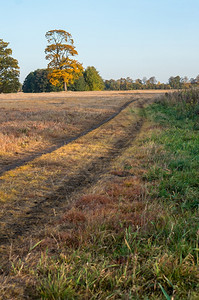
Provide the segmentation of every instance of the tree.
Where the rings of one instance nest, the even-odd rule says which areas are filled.
[[[18,61],[12,57],[11,58],[12,52],[11,48],[7,48],[9,44],[10,43],[4,42],[1,38],[0,40],[0,93],[7,93],[16,92],[18,91],[20,86],[19,79],[19,70]]]
[[[49,73],[48,77],[51,83],[56,86],[61,87],[59,86],[64,86],[64,90],[67,91],[67,85],[72,84],[78,77],[82,75],[83,69],[82,65],[78,61],[74,59],[69,58],[70,56],[74,56],[78,54],[78,53],[75,49],[73,40],[71,34],[63,30],[50,30],[45,35],[49,44],[47,46],[45,50],[46,55],[46,59],[50,61],[48,65]]]
[[[35,88],[34,81],[35,81],[34,74],[33,72],[30,72],[25,79],[22,87],[22,91],[26,93],[33,93],[35,92]]]
[[[28,93],[38,93],[43,92],[60,91],[60,88],[53,86],[50,82],[48,78],[48,70],[46,69],[38,69],[33,72],[29,73],[25,79],[22,88],[23,92]]]
[[[105,90],[118,90],[120,89],[120,85],[119,81],[112,79],[108,80],[105,80],[104,85],[105,83]]]
[[[187,76],[186,76],[182,78],[181,79],[181,88],[186,89],[190,88],[191,87],[191,83]]]
[[[182,85],[180,76],[176,76],[176,77],[171,76],[169,79],[169,85],[172,87],[170,88],[179,89],[183,86]]]
[[[198,85],[199,83],[199,75],[197,75],[195,79],[196,84]]]
[[[126,90],[132,90],[133,88],[133,80],[129,77],[127,77],[126,80]]]
[[[87,84],[83,75],[81,76],[77,79],[75,80],[73,84],[68,87],[69,90],[76,91],[88,91],[89,89]]]
[[[147,81],[147,77],[145,75],[142,80],[143,85],[146,85]]]
[[[136,90],[140,89],[144,89],[143,88],[142,80],[138,78],[139,79],[136,79],[133,85],[133,89],[138,89]]]
[[[126,84],[126,79],[125,78],[121,78],[119,79],[120,85],[120,90],[126,90],[127,89]]]
[[[157,82],[156,78],[154,77],[156,76],[153,76],[148,79],[148,80],[150,84],[155,85]]]
[[[84,73],[84,77],[89,90],[92,91],[99,91],[104,89],[104,83],[102,78],[99,74],[99,73],[94,66],[88,66]]]

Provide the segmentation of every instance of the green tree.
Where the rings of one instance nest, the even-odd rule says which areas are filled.
[[[69,90],[76,91],[88,91],[89,89],[87,84],[83,75],[81,76],[77,79],[75,80],[73,84],[68,87]]]
[[[84,77],[89,90],[92,91],[99,91],[104,89],[104,83],[102,78],[99,74],[99,73],[94,66],[88,66],[84,73]]]
[[[12,54],[12,50],[8,47],[9,43],[5,42],[1,39],[0,40],[0,93],[7,93],[16,92],[18,91],[20,87],[19,78],[19,70],[18,61],[11,56]]]
[[[174,76],[176,77],[171,76],[169,79],[169,85],[172,86],[170,87],[174,89],[178,89],[182,88],[182,84],[180,76]]]
[[[22,91],[26,93],[34,93],[35,91],[34,85],[35,86],[34,82],[35,80],[34,76],[34,72],[30,72],[25,79],[22,87]]]
[[[141,79],[139,78],[135,80],[133,84],[133,89],[140,90],[138,89],[143,89],[143,84]]]
[[[127,90],[127,88],[126,79],[124,78],[120,78],[119,80],[120,86],[120,90]]]
[[[82,75],[83,69],[82,65],[76,60],[69,57],[74,56],[79,53],[75,50],[74,42],[72,38],[71,34],[63,30],[50,30],[45,35],[47,39],[48,44],[45,50],[46,55],[46,59],[50,61],[48,65],[49,73],[49,79],[52,84],[56,86],[64,85],[64,90],[67,90],[67,85],[74,83],[75,79]]]
[[[38,69],[33,72],[29,73],[25,79],[22,88],[23,92],[28,93],[35,93],[46,92],[59,91],[64,89],[62,88],[56,87],[51,84],[48,78],[48,70],[46,69]]]
[[[108,80],[105,80],[105,89],[108,90],[118,90],[120,89],[120,85],[119,81],[112,79]]]
[[[189,89],[191,87],[191,83],[187,76],[186,76],[182,78],[181,79],[181,87],[184,89]]]

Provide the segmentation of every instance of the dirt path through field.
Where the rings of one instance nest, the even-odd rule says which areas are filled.
[[[134,109],[139,109],[147,103],[153,101],[150,97],[137,100],[134,98],[121,107],[119,111],[111,116],[100,124],[74,138],[66,144],[53,151],[48,149],[48,153],[32,161],[27,163],[25,167],[17,168],[13,171],[8,171],[5,175],[0,178],[3,193],[8,196],[9,201],[2,205],[0,217],[1,221],[0,252],[2,258],[7,250],[7,246],[13,243],[18,243],[18,238],[24,238],[45,229],[45,225],[54,219],[55,215],[61,213],[70,204],[70,200],[74,194],[90,186],[99,180],[101,175],[108,171],[111,162],[131,144],[141,129],[143,122],[143,118],[138,113],[134,114]],[[61,168],[59,174],[55,173],[58,166]],[[47,173],[51,167],[53,168],[51,173]],[[39,178],[37,183],[35,178]],[[56,156],[56,163],[54,160]]]
[[[100,122],[88,129],[82,132],[76,136],[70,138],[57,143],[57,144],[50,147],[41,151],[36,151],[33,153],[26,156],[22,159],[19,159],[6,165],[6,166],[1,167],[0,172],[0,176],[7,171],[12,170],[18,167],[22,166],[27,163],[44,154],[51,153],[59,148],[72,142],[83,136],[96,129],[113,119],[115,117],[130,104],[136,100],[134,97],[132,100],[128,101],[123,105],[119,108],[118,108],[117,112],[114,113]]]
[[[79,169],[78,173],[68,178],[66,177],[62,182],[62,186],[57,190],[49,197],[37,203],[27,211],[24,217],[22,212],[23,219],[17,215],[17,218],[12,217],[12,222],[7,223],[5,228],[7,233],[4,237],[0,238],[0,242],[6,243],[20,236],[28,234],[34,230],[36,230],[37,226],[43,226],[52,218],[54,214],[55,209],[57,215],[63,209],[63,205],[68,202],[67,200],[71,197],[73,193],[79,192],[81,189],[89,186],[97,182],[101,174],[107,172],[110,162],[126,148],[133,140],[139,132],[142,126],[143,121],[141,118],[131,130],[130,134],[121,140],[119,139],[105,156],[102,156],[93,161]]]

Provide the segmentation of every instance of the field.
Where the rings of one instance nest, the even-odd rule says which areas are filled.
[[[76,136],[82,132],[101,122],[113,113],[126,102],[130,100],[135,93],[99,92],[84,92],[80,93],[76,92],[68,92],[66,97],[64,93],[32,94],[25,94],[21,93],[15,94],[0,95],[0,165],[4,171],[11,165],[32,155],[38,153],[39,156],[42,152],[48,152],[52,148],[60,145],[65,141],[72,137]]]
[[[64,93],[57,94],[53,93],[50,94],[31,94],[27,96],[26,94],[0,95],[0,109],[1,113],[0,118],[0,164],[2,167],[24,158],[32,154],[49,148],[60,143],[61,141],[66,140],[74,136],[100,122],[108,116],[116,111],[118,107],[125,103],[126,99],[124,96],[119,97],[115,94],[115,102],[111,99],[93,93],[81,95],[77,93],[67,93],[70,95],[65,98]]]
[[[198,99],[198,92],[171,95],[158,91],[132,92],[71,92],[67,93],[0,95],[1,122],[0,145],[1,182],[0,193],[1,212],[0,281],[2,299],[198,299],[198,205],[198,176],[197,164],[199,160],[198,145],[199,140]]]

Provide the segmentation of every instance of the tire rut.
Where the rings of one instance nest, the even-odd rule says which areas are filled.
[[[5,225],[2,233],[0,237],[0,244],[5,246],[11,244],[20,237],[25,237],[30,234],[34,237],[34,232],[37,233],[39,228],[40,229],[55,218],[54,211],[60,213],[70,205],[70,199],[75,194],[86,188],[88,188],[99,180],[101,175],[109,171],[111,162],[127,148],[132,143],[139,133],[142,127],[144,121],[141,116],[138,121],[129,126],[124,136],[118,138],[106,155],[99,157],[88,163],[78,170],[78,173],[73,176],[63,178],[60,187],[44,199],[39,201],[35,201],[33,206],[26,212],[26,217],[23,213],[23,207],[22,209],[22,213],[17,216],[8,216],[9,221]],[[103,121],[101,125],[96,125],[95,128],[97,128],[109,121],[119,114],[118,112]],[[130,104],[137,100],[133,99],[121,107],[120,112]],[[85,132],[80,135],[72,139],[71,142],[86,134]],[[87,133],[91,132],[94,128],[87,131]],[[142,107],[143,103],[139,103],[139,106]]]
[[[49,154],[58,149],[82,137],[96,129],[105,124],[111,120],[115,117],[123,110],[132,103],[138,100],[134,98],[132,100],[128,101],[119,108],[116,112],[90,128],[86,130],[85,130],[78,135],[62,141],[57,144],[50,147],[41,151],[37,151],[33,154],[27,156],[22,159],[15,162],[7,165],[1,168],[0,172],[0,176],[1,176],[6,172],[14,169],[18,167],[20,167],[45,154]]]
[[[62,181],[62,184],[53,194],[38,202],[27,212],[25,217],[12,218],[12,223],[6,224],[3,235],[0,238],[0,243],[5,245],[10,243],[14,240],[21,236],[25,236],[31,232],[32,235],[35,229],[37,231],[38,225],[40,228],[49,222],[54,216],[53,210],[56,210],[56,214],[60,209],[60,213],[63,209],[63,205],[65,205],[65,210],[70,201],[69,201],[73,194],[79,192],[83,189],[89,187],[97,182],[100,178],[100,176],[108,171],[110,167],[110,163],[131,144],[138,134],[142,127],[143,121],[141,118],[136,125],[134,124],[130,131],[123,139],[119,139],[113,146],[112,148],[106,156],[99,157],[99,158],[93,161],[79,170],[78,174],[75,175]]]

